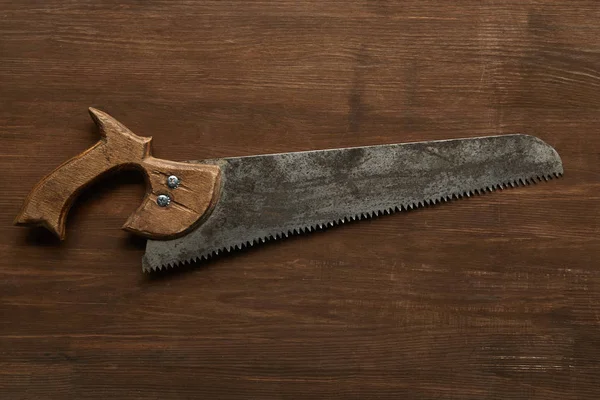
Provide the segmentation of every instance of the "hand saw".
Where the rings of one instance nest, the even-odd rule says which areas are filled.
[[[92,107],[88,111],[101,132],[101,140],[83,153],[65,162],[44,178],[32,189],[15,221],[19,225],[42,225],[64,240],[66,216],[74,200],[84,187],[105,173],[122,168],[137,168],[145,173],[148,191],[140,206],[123,225],[124,230],[149,238],[142,262],[144,272],[171,267],[295,234],[308,232],[361,219],[434,204],[490,191],[547,180],[564,174],[561,159],[553,148],[536,137],[519,134],[275,154],[181,162],[176,162],[154,158],[151,153],[151,138],[137,136],[109,115]]]

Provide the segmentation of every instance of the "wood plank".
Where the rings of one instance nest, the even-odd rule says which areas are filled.
[[[0,167],[4,171],[0,211],[0,397],[15,399],[195,398],[462,399],[597,399],[600,349],[600,129],[597,118],[600,105],[600,4],[594,0],[503,1],[232,1],[0,1]],[[11,226],[29,189],[50,170],[97,142],[97,133],[86,112],[89,105],[107,111],[138,135],[152,136],[156,156],[172,161],[509,133],[530,133],[557,147],[566,167],[564,179],[348,225],[265,245],[152,279],[139,271],[144,242],[119,229],[145,196],[143,176],[130,172],[97,182],[82,195],[72,210],[64,244],[43,232]]]

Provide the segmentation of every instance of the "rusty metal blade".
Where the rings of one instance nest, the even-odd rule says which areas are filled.
[[[301,152],[208,160],[201,162],[221,165],[223,173],[222,195],[212,214],[198,228],[182,238],[166,241],[148,240],[142,268],[148,271],[190,262],[217,254],[302,232],[310,231],[343,222],[435,203],[503,187],[529,183],[562,175],[563,169],[560,157],[552,147],[536,137],[525,135],[504,135],[486,137]]]

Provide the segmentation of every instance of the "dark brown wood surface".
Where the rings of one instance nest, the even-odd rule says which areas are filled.
[[[594,0],[432,1],[18,1],[0,0],[0,313],[0,399],[229,399],[368,399],[599,399],[600,387],[600,2]],[[144,198],[142,174],[126,173],[97,183],[81,197],[70,215],[65,243],[59,243],[47,232],[11,226],[29,189],[51,169],[97,142],[98,134],[86,112],[89,105],[108,112],[138,134],[154,137],[155,155],[170,161],[509,133],[533,133],[555,146],[564,159],[564,179],[350,225],[266,245],[167,275],[148,277],[139,268],[145,242],[118,229]]]

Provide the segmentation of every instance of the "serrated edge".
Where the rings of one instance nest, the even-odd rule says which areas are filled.
[[[563,176],[563,172],[555,172],[550,174],[525,178],[520,178],[507,182],[495,184],[490,187],[486,187],[468,190],[464,192],[452,194],[447,196],[433,199],[425,199],[415,203],[405,204],[386,209],[360,213],[356,215],[343,218],[335,221],[304,227],[295,228],[286,232],[279,232],[268,236],[256,238],[251,241],[206,252],[200,255],[183,260],[179,260],[156,266],[144,267],[143,272],[158,272],[176,268],[194,263],[208,260],[219,255],[248,248],[253,246],[294,236],[324,230],[328,228],[365,219],[369,219],[384,215],[390,215],[397,212],[408,211],[461,199],[465,197],[469,197],[520,186],[525,186],[555,179]]]

